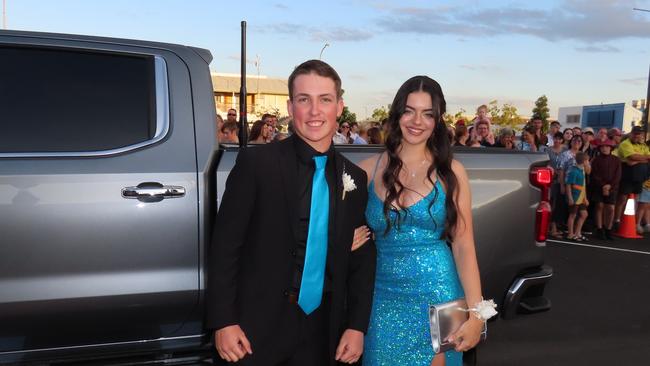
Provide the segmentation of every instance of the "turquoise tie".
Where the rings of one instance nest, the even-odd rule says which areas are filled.
[[[315,156],[314,158],[316,169],[313,176],[310,215],[306,247],[305,261],[304,266],[298,300],[298,304],[307,315],[317,309],[321,302],[323,290],[325,268],[327,252],[328,234],[329,196],[329,191],[327,182],[325,176],[325,168],[327,160],[327,156]]]

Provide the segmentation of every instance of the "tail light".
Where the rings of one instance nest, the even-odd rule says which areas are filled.
[[[551,214],[551,204],[547,201],[541,201],[538,205],[536,210],[535,233],[535,241],[538,246],[543,246],[547,238],[548,227],[550,222]]]
[[[547,238],[548,227],[550,223],[551,212],[550,199],[550,189],[553,179],[553,172],[551,168],[545,167],[536,167],[531,169],[529,179],[531,184],[541,190],[541,197],[536,210],[535,231],[535,241],[538,246],[544,246]]]

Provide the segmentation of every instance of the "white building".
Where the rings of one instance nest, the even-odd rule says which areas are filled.
[[[617,103],[613,104],[606,104],[566,107],[562,107],[558,109],[558,120],[564,128],[582,127],[580,128],[590,127],[596,130],[600,128],[618,128],[625,132],[630,132],[633,126],[640,125],[643,115],[642,111],[634,107],[629,103]]]

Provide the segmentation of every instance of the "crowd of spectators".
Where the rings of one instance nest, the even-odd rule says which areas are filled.
[[[638,125],[626,136],[617,128],[600,128],[596,134],[591,127],[582,128],[576,127],[563,129],[559,121],[551,121],[546,132],[541,118],[531,118],[518,136],[512,128],[506,127],[496,130],[489,119],[487,106],[483,105],[477,109],[476,116],[469,126],[462,118],[449,128],[449,137],[453,146],[484,148],[488,147],[547,153],[549,160],[548,166],[554,170],[554,179],[551,191],[552,215],[550,236],[579,242],[589,240],[583,234],[583,226],[586,222],[599,239],[612,239],[612,233],[620,220],[630,194],[636,194],[636,229],[638,233],[650,232],[650,149],[644,140],[645,134]],[[382,145],[387,134],[388,120],[378,122],[342,122],[333,138],[334,144],[367,144]],[[292,133],[291,120],[284,121],[279,126],[277,116],[265,113],[261,119],[254,122],[248,134],[248,144],[262,144],[282,140]],[[218,141],[228,143],[239,143],[239,125],[236,121],[237,111],[232,109],[227,112],[227,120],[217,116]]]

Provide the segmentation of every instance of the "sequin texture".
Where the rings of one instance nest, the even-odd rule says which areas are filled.
[[[395,224],[385,236],[386,222],[383,212],[383,203],[374,191],[374,182],[370,184],[368,205],[366,211],[367,222],[375,234],[375,241],[377,248],[377,265],[374,297],[370,323],[365,342],[363,365],[370,366],[388,365],[392,366],[401,365],[430,365],[434,355],[431,343],[428,316],[429,305],[447,302],[464,297],[463,292],[451,251],[445,241],[441,239],[446,215],[445,202],[445,193],[437,180],[430,194],[408,208],[408,213],[398,229]],[[462,366],[462,354],[450,350],[446,355],[446,366]],[[393,222],[398,213],[391,210],[390,217]],[[429,209],[430,200],[435,201]]]

